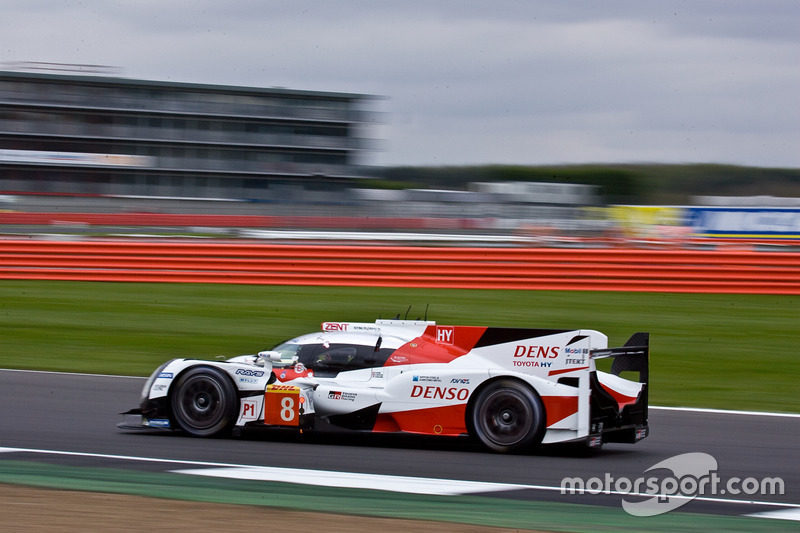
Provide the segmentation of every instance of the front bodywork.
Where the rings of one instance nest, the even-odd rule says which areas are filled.
[[[428,321],[379,320],[374,323],[325,322],[320,331],[287,341],[269,352],[219,361],[176,359],[163,364],[144,385],[140,408],[128,412],[126,427],[176,428],[171,406],[174,384],[185,371],[200,366],[218,368],[236,387],[237,416],[233,426],[270,426],[311,429],[319,418],[345,429],[385,432],[399,431],[433,435],[462,435],[471,433],[470,416],[480,392],[500,380],[522,383],[540,399],[546,418],[541,443],[584,441],[592,447],[607,442],[637,442],[648,435],[647,405],[649,336],[645,333],[634,335],[623,348],[608,348],[606,335],[593,330],[556,330],[439,325]],[[609,372],[597,370],[596,360],[613,359]],[[619,377],[624,372],[638,373],[633,380]]]

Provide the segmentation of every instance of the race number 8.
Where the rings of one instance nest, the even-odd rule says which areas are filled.
[[[300,401],[300,390],[298,387],[283,385],[269,385],[265,392],[265,404],[264,423],[269,425],[286,426],[298,426],[300,421],[300,415],[299,411]]]
[[[286,422],[292,422],[295,418],[295,413],[294,409],[295,403],[293,398],[289,396],[284,396],[281,400],[280,418]]]

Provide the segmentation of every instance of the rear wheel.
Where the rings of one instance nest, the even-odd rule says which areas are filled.
[[[178,378],[171,395],[172,414],[177,425],[189,434],[198,437],[206,437],[227,434],[235,422],[237,411],[235,387],[227,376],[221,370],[211,367],[195,367],[187,371]]]
[[[545,411],[541,400],[535,392],[523,383],[512,380],[501,380],[490,384],[479,393],[470,412],[470,432],[486,447],[497,452],[517,452],[538,445],[543,438],[545,427]]]

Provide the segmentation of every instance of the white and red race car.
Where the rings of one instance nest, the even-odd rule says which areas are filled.
[[[406,432],[429,435],[470,435],[494,452],[516,452],[544,444],[582,441],[594,448],[606,442],[636,443],[648,435],[648,376],[649,334],[635,333],[623,348],[607,348],[607,336],[595,330],[562,330],[438,325],[432,321],[378,320],[374,323],[324,322],[319,332],[307,334],[280,344],[272,350],[221,361],[174,359],[165,363],[152,374],[143,388],[140,408],[128,411],[120,428],[175,428],[197,437],[224,435],[241,426],[269,426],[308,429],[321,419],[340,428],[378,432]],[[614,358],[609,373],[596,370],[595,361],[600,358]],[[636,381],[619,377],[622,371],[632,372]]]

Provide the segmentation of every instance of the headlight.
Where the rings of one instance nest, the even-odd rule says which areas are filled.
[[[164,369],[175,359],[173,359],[164,363],[157,368],[149,377],[145,383],[142,390],[141,395],[141,400],[143,401],[149,399],[149,393],[153,383]]]

